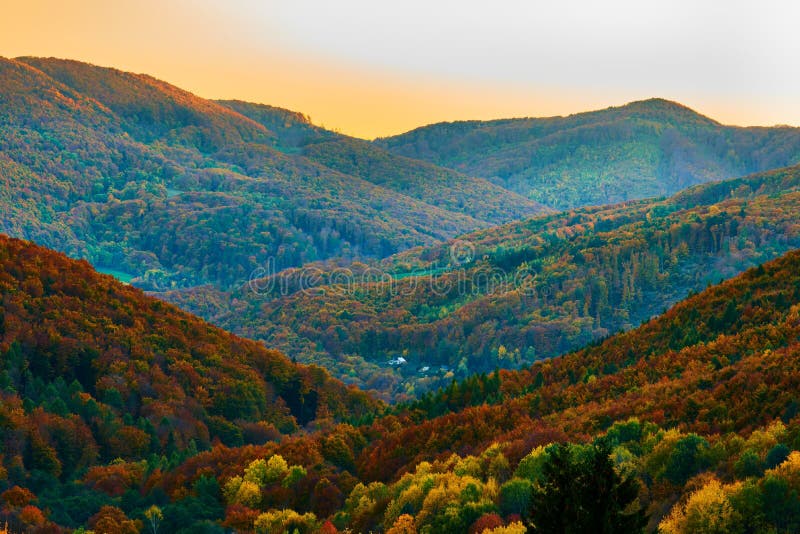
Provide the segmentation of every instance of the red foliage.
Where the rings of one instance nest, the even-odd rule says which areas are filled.
[[[485,514],[476,520],[469,528],[468,533],[471,534],[482,534],[485,529],[493,529],[504,525],[503,519],[497,514],[492,513],[490,514]]]
[[[133,464],[118,463],[105,466],[97,466],[90,468],[84,477],[82,482],[88,486],[104,493],[112,497],[119,497],[128,490],[142,483],[142,478],[144,474],[143,466],[139,464]]]
[[[193,440],[199,448],[210,445],[213,439],[239,446],[245,438],[256,441],[277,440],[283,432],[296,430],[296,421],[312,422],[318,413],[327,418],[358,416],[377,407],[377,402],[331,378],[324,370],[293,364],[287,357],[258,343],[235,337],[161,301],[145,296],[141,291],[94,272],[85,261],[75,261],[32,244],[0,235],[0,355],[4,366],[9,366],[16,391],[30,391],[32,384],[20,382],[28,372],[43,391],[34,392],[39,404],[32,410],[14,409],[22,405],[22,397],[4,392],[0,412],[10,426],[2,444],[6,459],[22,457],[25,469],[36,469],[67,478],[95,465],[119,458],[136,460],[163,453],[167,445],[180,452]],[[129,483],[94,480],[115,496]]]
[[[225,514],[225,519],[222,526],[241,532],[249,532],[253,530],[253,525],[255,520],[261,512],[249,508],[240,504],[233,504],[227,507]]]

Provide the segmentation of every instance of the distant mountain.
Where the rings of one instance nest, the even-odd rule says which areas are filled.
[[[735,127],[722,125],[679,104],[661,99],[651,99],[613,108],[563,117],[454,122],[424,126],[402,135],[376,140],[375,144],[400,155],[425,160],[471,175],[482,177],[552,208],[563,209],[669,195],[689,186],[800,163],[800,129],[787,127]]]
[[[581,209],[514,223],[463,236],[454,242],[406,251],[372,266],[354,264],[346,269],[291,270],[230,293],[204,288],[167,294],[168,299],[241,335],[264,340],[302,361],[319,363],[342,379],[396,400],[415,396],[450,379],[496,368],[515,368],[567,352],[652,318],[691,293],[800,246],[800,228],[796,221],[800,203],[800,166],[747,177],[698,186],[662,201],[634,201],[620,205]],[[402,357],[406,363],[391,365],[390,360]]]
[[[16,60],[0,59],[0,214],[0,229],[126,274],[142,287],[160,289],[211,283],[223,288],[246,281],[252,272],[272,262],[275,269],[333,257],[352,258],[382,257],[413,246],[437,242],[464,232],[541,212],[543,207],[478,178],[472,178],[428,164],[396,157],[379,148],[298,122],[318,140],[329,139],[324,155],[301,154],[306,132],[294,139],[283,117],[299,117],[289,112],[242,104],[228,106],[203,99],[151,77],[64,60],[21,57]],[[248,109],[255,121],[232,108]]]
[[[302,115],[273,107],[236,101],[222,101],[221,103],[261,124],[276,134],[274,147],[282,152],[299,154],[316,163],[351,176],[356,176],[374,184],[414,198],[448,211],[465,214],[482,221],[501,223],[535,213],[546,211],[541,205],[483,179],[470,177],[454,171],[425,162],[396,155],[369,142],[328,131],[314,126]]]

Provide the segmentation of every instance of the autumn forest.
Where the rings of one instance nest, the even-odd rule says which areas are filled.
[[[324,128],[299,112],[237,100],[207,100],[151,76],[53,58],[0,58],[0,528],[15,533],[467,533],[472,534],[588,532],[737,533],[800,532],[800,128],[727,126],[677,103],[657,98],[561,117],[437,123],[392,137],[364,140]]]

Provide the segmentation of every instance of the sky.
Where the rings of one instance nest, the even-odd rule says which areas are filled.
[[[198,0],[0,0],[0,56],[54,56],[150,74],[207,98],[234,98],[283,107],[309,115],[315,124],[363,138],[394,135],[428,123],[456,120],[563,115],[654,97],[673,99],[726,124],[749,125],[800,124],[800,34],[795,27],[800,17],[800,3],[782,0],[743,1],[673,0],[542,1],[538,0]]]

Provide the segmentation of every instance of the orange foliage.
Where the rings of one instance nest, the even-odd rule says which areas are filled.
[[[142,527],[141,521],[129,519],[121,509],[111,506],[103,506],[100,511],[89,519],[88,526],[98,534],[138,534]]]
[[[142,479],[144,474],[144,465],[135,463],[116,463],[106,466],[96,466],[89,469],[82,481],[86,485],[104,493],[112,497],[119,497],[126,491],[142,483]]]
[[[26,488],[22,488],[18,486],[13,486],[13,487],[5,491],[0,495],[0,499],[2,499],[8,507],[19,508],[31,503],[36,497],[31,491]]]
[[[46,520],[41,510],[35,506],[31,505],[25,505],[19,513],[18,518],[25,524],[36,527],[44,525]]]

